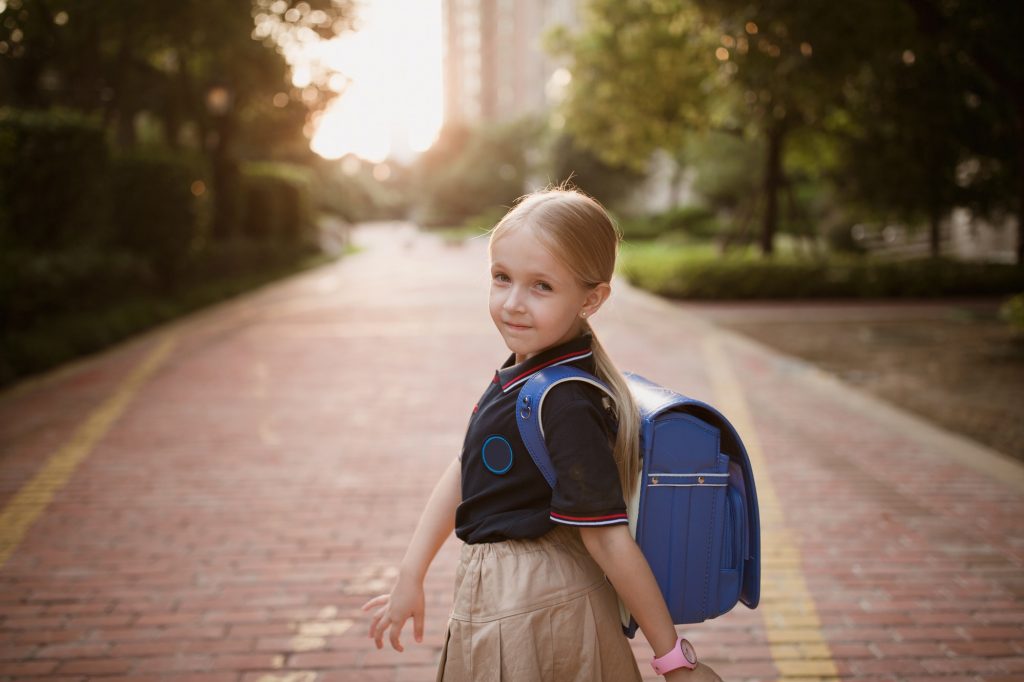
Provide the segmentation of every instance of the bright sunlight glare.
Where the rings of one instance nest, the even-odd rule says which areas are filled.
[[[351,153],[372,162],[380,162],[390,157],[402,159],[429,148],[435,139],[442,124],[441,0],[361,0],[358,5],[360,29],[316,46],[320,58],[340,75],[332,79],[332,87],[344,92],[319,115],[311,144],[312,150],[324,158],[335,159]]]

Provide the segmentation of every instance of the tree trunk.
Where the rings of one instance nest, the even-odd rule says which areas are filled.
[[[672,155],[673,168],[671,176],[670,199],[670,203],[673,208],[679,205],[680,201],[680,187],[686,168],[685,158],[681,153]]]
[[[768,148],[765,163],[763,190],[766,202],[765,210],[762,218],[761,253],[766,256],[772,255],[774,248],[774,239],[778,223],[778,193],[782,183],[782,171],[781,162],[783,141],[785,134],[785,121],[776,121],[768,128]]]
[[[175,150],[179,149],[179,134],[182,122],[181,102],[182,98],[179,94],[177,79],[174,74],[165,79],[162,87],[164,102],[160,115],[163,125],[163,134],[164,142],[168,148]]]
[[[942,181],[939,175],[939,162],[937,157],[941,156],[930,146],[924,150],[922,158],[926,164],[927,182],[930,257],[937,258],[941,255],[941,220],[943,216],[940,185]],[[936,135],[929,133],[928,137],[932,140],[938,139]]]
[[[941,212],[937,210],[933,207],[929,212],[930,248],[930,254],[932,258],[938,258],[941,254]]]
[[[213,176],[213,236],[219,240],[227,240],[237,236],[239,219],[240,195],[240,181],[238,167],[233,151],[235,127],[236,123],[233,110],[216,117],[216,144],[213,150],[212,166]]]
[[[1018,150],[1017,187],[1018,197],[1017,220],[1017,237],[1016,260],[1017,265],[1024,265],[1024,99],[1019,99],[1017,109],[1018,141]]]
[[[115,127],[115,140],[121,148],[134,147],[135,141],[134,118],[136,107],[129,102],[129,71],[132,65],[133,56],[132,29],[127,18],[122,17],[120,40],[113,68],[112,84],[113,95],[103,113],[104,126],[108,128],[113,120]]]
[[[101,32],[95,13],[83,12],[81,18],[83,25],[82,32],[87,38],[76,48],[76,57],[67,74],[69,81],[67,88],[74,108],[91,111],[101,109],[103,105],[102,92],[104,86],[102,57],[100,52],[101,40]]]
[[[183,120],[193,122],[196,126],[199,147],[204,150],[208,149],[207,141],[210,128],[208,121],[208,114],[204,107],[204,95],[196,88],[191,70],[192,55],[183,45],[179,50],[179,68],[174,85],[175,92],[181,107]]]
[[[137,136],[135,126],[135,116],[136,112],[130,103],[126,102],[121,97],[120,104],[117,110],[115,139],[119,148],[124,149],[135,149],[137,142]]]

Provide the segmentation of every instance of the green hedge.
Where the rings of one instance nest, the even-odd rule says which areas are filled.
[[[1024,335],[1024,292],[1008,299],[1000,308],[1000,315],[1010,326],[1017,334]]]
[[[698,240],[708,240],[719,234],[720,226],[712,209],[694,205],[674,207],[662,213],[643,217],[620,219],[619,225],[624,237],[627,241],[646,241],[669,235],[680,235]]]
[[[236,241],[209,244],[201,251],[193,252],[183,265],[177,289],[171,294],[166,293],[144,259],[128,253],[75,253],[55,255],[5,254],[0,258],[0,386],[102,348],[148,328],[209,304],[296,271],[325,262],[327,256],[307,246]]]
[[[308,244],[297,242],[283,244],[242,238],[221,242],[208,243],[202,250],[192,255],[186,265],[184,276],[190,284],[194,285],[201,282],[248,276],[255,272],[286,268],[288,264],[297,262],[312,256],[317,250]]]
[[[153,272],[146,261],[132,253],[92,250],[80,250],[73,252],[42,253],[4,250],[0,255],[0,326],[10,330],[30,326],[61,312],[70,310],[89,311],[101,306],[107,301],[121,297],[127,292],[152,289],[154,282]]]
[[[114,245],[128,250],[145,259],[165,287],[175,287],[191,251],[197,246],[202,222],[201,213],[207,211],[205,187],[209,184],[202,161],[175,154],[149,152],[118,155],[112,160],[109,187],[112,197],[110,214]]]
[[[1024,289],[1024,268],[1012,265],[968,263],[942,259],[926,259],[911,261],[886,261],[850,258],[834,258],[826,260],[809,260],[786,257],[767,259],[754,255],[733,255],[721,257],[709,249],[669,249],[662,245],[641,245],[624,248],[619,270],[629,281],[642,288],[667,297],[694,299],[874,298],[917,298],[947,296],[974,296],[1008,294]]]
[[[246,238],[258,240],[272,240],[288,242],[298,242],[309,236],[312,223],[311,200],[312,173],[304,168],[287,164],[262,162],[245,164],[242,168],[241,189],[242,210],[241,231]]]
[[[106,185],[109,156],[100,122],[94,118],[62,110],[41,112],[4,109],[0,111],[0,245],[12,248],[59,250],[86,245],[98,246],[106,241],[108,198]]]
[[[24,112],[5,110],[0,114],[0,385],[95,350],[190,309],[301,268],[318,258],[310,198],[311,172],[299,166],[249,163],[243,170],[245,215],[240,227],[219,240],[209,233],[212,190],[205,161],[173,152],[137,152],[109,155],[99,121],[64,111]]]

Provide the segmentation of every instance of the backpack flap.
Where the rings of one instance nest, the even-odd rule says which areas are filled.
[[[739,600],[753,610],[759,602],[760,590],[760,531],[757,499],[753,473],[749,458],[741,439],[732,425],[718,410],[703,402],[674,392],[650,381],[639,375],[626,372],[625,376],[641,413],[642,423],[642,447],[646,459],[647,450],[653,443],[653,433],[648,437],[648,429],[664,412],[677,411],[691,415],[704,422],[717,428],[719,435],[719,449],[740,472],[740,477],[730,477],[729,483],[741,497],[746,517],[746,531],[741,543],[743,558],[742,583],[740,587]]]
[[[720,435],[718,429],[682,411],[665,411],[655,420],[644,420],[642,430],[644,456],[641,494],[636,538],[660,586],[674,624],[698,623],[722,614],[736,603],[738,596],[738,572],[734,570],[728,574],[735,579],[723,583],[721,576],[725,562],[734,550],[726,546],[727,492],[729,458],[719,452]],[[723,595],[723,586],[730,593]]]

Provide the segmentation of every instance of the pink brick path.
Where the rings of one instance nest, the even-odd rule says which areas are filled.
[[[487,318],[484,245],[452,247],[397,227],[360,232],[363,252],[197,315],[0,396],[0,504],[7,505],[167,333],[177,340],[170,354],[61,487],[0,569],[0,679],[275,681],[432,681],[450,597],[457,541],[446,544],[428,578],[427,640],[401,654],[373,649],[357,606],[387,586],[434,480],[459,449],[468,412],[506,352]],[[624,289],[596,325],[618,363],[700,398],[719,402],[704,339],[717,339],[750,413],[763,459],[757,482],[777,497],[766,513],[765,599],[756,612],[739,607],[718,621],[686,629],[702,655],[727,680],[824,679],[981,681],[1024,680],[1024,473],[991,454],[824,379],[808,367],[733,337],[670,304]],[[640,637],[635,650],[642,661],[649,655]]]

